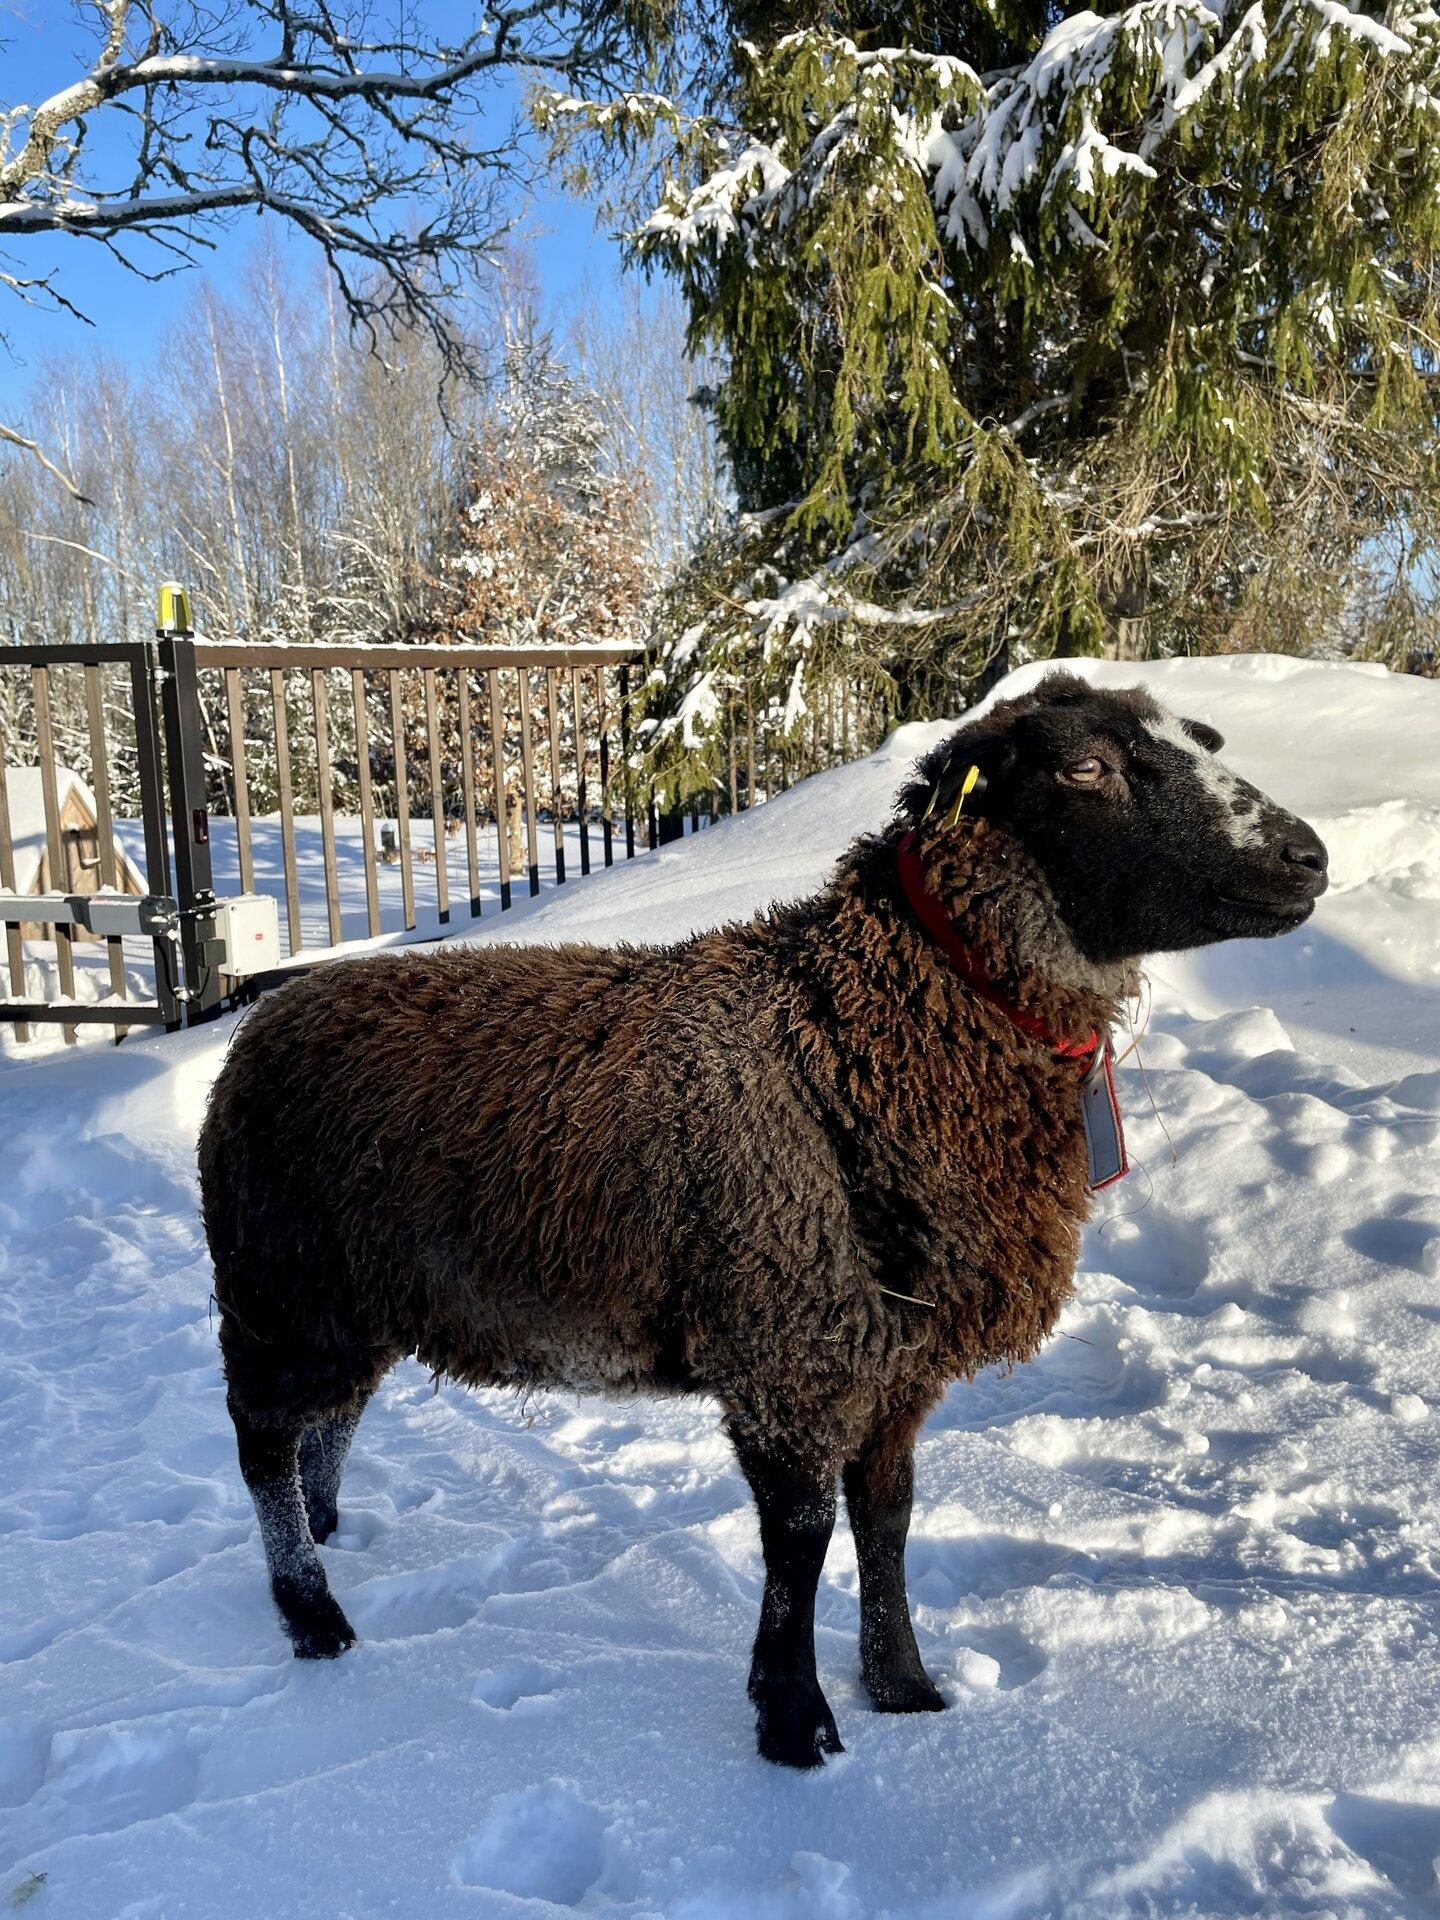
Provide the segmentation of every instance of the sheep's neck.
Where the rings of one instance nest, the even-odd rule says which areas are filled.
[[[1100,968],[1077,951],[1043,874],[1015,840],[979,820],[967,830],[917,836],[914,847],[927,891],[943,910],[955,932],[992,988],[1008,1003],[1056,1034],[1077,1037],[1106,1029],[1116,1017],[1125,986],[1124,968]],[[894,867],[895,845],[892,835],[875,848],[883,873]],[[914,922],[906,904],[900,911]]]
[[[1092,1027],[1082,1038],[1058,1033],[1042,1020],[1026,1012],[1000,992],[974,950],[960,936],[943,901],[929,891],[913,833],[905,835],[894,852],[902,889],[912,913],[977,996],[1003,1013],[1017,1029],[1045,1043],[1056,1056],[1090,1062],[1101,1039],[1098,1029]]]
[[[1123,969],[1098,969],[1074,948],[1042,873],[1010,837],[978,821],[967,833],[925,838],[919,846],[927,889],[941,902],[955,929],[997,995],[1056,1034],[1081,1037],[1113,1023],[1124,991]],[[913,913],[900,885],[894,861],[899,832],[858,844],[844,859],[829,890],[817,900],[773,916],[767,930],[793,950],[794,969],[811,994],[821,988],[838,1008],[875,996],[896,997],[911,1007],[928,1002],[928,993],[914,1000],[915,984],[933,977],[942,988],[975,1000]]]

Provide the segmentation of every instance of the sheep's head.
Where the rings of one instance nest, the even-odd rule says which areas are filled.
[[[1209,725],[1176,718],[1140,688],[1107,690],[1057,670],[1025,696],[1003,703],[959,730],[923,761],[901,801],[903,815],[929,833],[969,831],[966,822],[979,816],[1016,838],[1043,872],[1076,948],[1092,962],[1107,963],[1234,938],[1278,935],[1302,924],[1327,886],[1327,851],[1314,831],[1214,758],[1224,741]],[[957,816],[955,806],[972,765],[982,777]]]

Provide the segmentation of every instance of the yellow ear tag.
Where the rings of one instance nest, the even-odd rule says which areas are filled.
[[[974,789],[980,777],[980,771],[977,765],[972,764],[963,781],[953,807],[947,819],[947,827],[953,828],[958,824],[966,799]]]

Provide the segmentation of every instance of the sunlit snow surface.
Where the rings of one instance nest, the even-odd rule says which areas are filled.
[[[333,1666],[292,1663],[266,1597],[255,1524],[235,1467],[207,1308],[209,1273],[194,1208],[193,1135],[229,1030],[87,1048],[0,1070],[0,1903],[16,1895],[34,1920],[588,1914],[774,1920],[1019,1920],[1023,1916],[1433,1915],[1440,1903],[1440,813],[1440,687],[1369,670],[1244,659],[1086,670],[1118,683],[1143,679],[1180,711],[1218,724],[1237,768],[1315,822],[1331,846],[1337,885],[1299,936],[1155,964],[1145,1092],[1133,1063],[1121,1075],[1139,1172],[1107,1198],[1087,1240],[1077,1297],[1040,1361],[951,1392],[922,1437],[909,1573],[921,1643],[953,1711],[918,1721],[874,1716],[857,1688],[855,1556],[842,1522],[820,1588],[818,1658],[848,1751],[814,1777],[785,1776],[755,1759],[743,1677],[762,1571],[745,1491],[706,1406],[433,1391],[418,1367],[397,1371],[363,1423],[326,1564],[362,1644]],[[665,939],[814,886],[851,833],[880,823],[907,764],[944,729],[927,726],[753,814],[545,902],[507,932],[518,938]]]

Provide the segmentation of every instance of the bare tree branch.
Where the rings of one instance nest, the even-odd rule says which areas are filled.
[[[497,77],[545,73],[603,94],[640,78],[654,36],[644,0],[627,8],[592,0],[561,8],[544,0],[511,0],[478,13],[472,30],[455,39],[398,0],[339,14],[322,0],[89,0],[96,38],[88,67],[37,104],[0,104],[0,245],[50,234],[92,241],[143,277],[158,279],[192,264],[217,230],[248,209],[266,212],[304,233],[324,252],[352,324],[374,340],[398,326],[428,330],[450,369],[468,372],[465,347],[449,316],[471,263],[490,255],[505,236],[515,193],[529,181],[533,161],[517,120],[496,140],[484,117]],[[0,289],[75,312],[53,279],[0,271]],[[26,447],[26,437],[9,428],[6,439]]]
[[[114,557],[80,543],[57,536],[29,529],[24,531],[26,538],[61,547],[73,551],[124,574],[130,574],[130,570]]]
[[[16,446],[33,456],[70,494],[77,502],[87,505],[92,504],[90,497],[83,493],[70,476],[48,458],[38,444],[0,421],[0,440]]]

